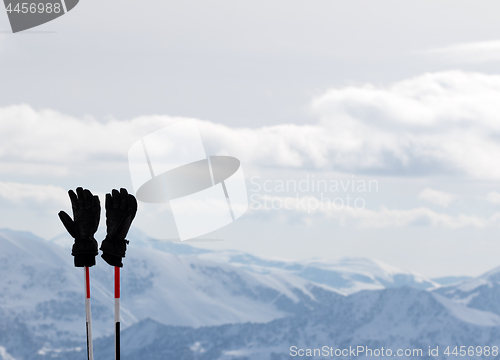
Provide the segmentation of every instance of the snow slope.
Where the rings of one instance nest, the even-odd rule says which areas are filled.
[[[142,358],[150,360],[171,359],[185,360],[192,359],[215,360],[271,360],[290,359],[290,346],[304,349],[320,349],[324,346],[335,349],[363,346],[372,349],[391,349],[393,357],[398,349],[421,349],[423,357],[411,356],[405,358],[440,359],[450,359],[444,352],[445,348],[464,345],[498,346],[500,339],[500,329],[497,315],[470,309],[428,292],[407,287],[372,291],[362,291],[346,297],[318,289],[313,294],[322,304],[313,309],[264,324],[238,324],[199,328],[171,327],[160,324],[152,320],[145,320],[124,331],[123,336],[126,341],[122,353],[123,360]],[[96,354],[105,359],[112,359],[112,337],[96,341]],[[433,348],[439,347],[439,357],[427,357],[429,346]],[[356,358],[367,358],[361,354]],[[465,356],[460,358],[481,358]],[[494,359],[499,356],[484,357]],[[348,356],[336,358],[353,358]],[[477,315],[481,318],[478,324]]]
[[[468,279],[459,283],[433,290],[437,293],[469,307],[494,313],[500,315],[500,267],[498,267],[476,278]]]
[[[265,259],[237,251],[222,251],[220,252],[208,252],[200,254],[200,258],[213,260],[222,263],[228,263],[256,273],[272,273],[285,271],[310,281],[327,286],[342,294],[348,295],[363,290],[373,290],[404,286],[409,286],[420,289],[432,289],[441,285],[416,273],[399,269],[376,260],[363,258],[344,258],[337,261],[328,262],[319,260],[305,261],[294,261]]]
[[[313,302],[314,298],[309,291],[317,285],[290,274],[257,274],[226,264],[217,263],[190,255],[177,255],[156,249],[152,246],[138,246],[129,249],[122,272],[122,322],[125,327],[152,316],[159,322],[170,325],[201,326],[252,321],[257,322],[266,322],[292,313],[304,303]],[[85,334],[84,315],[83,269],[74,267],[68,244],[56,245],[28,233],[21,233],[8,230],[0,230],[0,272],[0,305],[8,314],[13,314],[34,330],[34,334],[41,334],[49,340],[63,338],[69,341],[80,339]],[[91,268],[91,283],[93,330],[96,337],[113,333],[113,269],[98,257],[96,266]]]
[[[362,259],[344,259],[330,263],[318,261],[300,262],[259,258],[245,253],[230,251],[207,251],[184,244],[159,242],[133,230],[122,276],[123,359],[273,359],[290,358],[289,346],[308,348],[327,345],[336,348],[361,345],[372,347],[406,348],[465,345],[497,345],[500,341],[500,312],[496,303],[500,289],[500,268],[474,279],[467,279],[461,283],[439,288],[435,283],[416,274],[400,270],[374,260]],[[71,239],[64,235],[48,242],[32,234],[2,229],[0,237],[0,358],[21,360],[70,359],[85,359],[85,338],[83,280],[83,269],[74,268],[70,253]],[[91,269],[92,309],[96,358],[112,360],[113,304],[113,269],[98,258],[98,264]]]

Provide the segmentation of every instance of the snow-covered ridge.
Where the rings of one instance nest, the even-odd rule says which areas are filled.
[[[476,278],[467,279],[458,283],[447,286],[444,286],[435,290],[436,293],[451,299],[455,302],[462,304],[475,309],[491,312],[500,315],[500,267],[497,267]]]
[[[209,251],[182,244],[156,241],[133,229],[130,234],[131,243],[122,272],[122,322],[124,326],[124,359],[135,358],[146,351],[152,359],[177,358],[193,353],[194,358],[203,353],[204,359],[226,359],[242,353],[250,359],[284,359],[291,340],[299,346],[344,345],[391,346],[440,345],[459,341],[480,344],[500,340],[500,310],[497,305],[500,292],[500,269],[495,269],[479,277],[448,286],[438,287],[437,283],[411,272],[401,270],[374,260],[349,258],[333,262],[315,260],[298,262],[280,259],[267,259],[235,251]],[[74,268],[69,250],[73,240],[64,235],[48,242],[29,233],[2,229],[0,235],[0,344],[8,355],[16,359],[83,359],[85,332],[84,322],[83,269]],[[91,269],[91,283],[93,327],[99,359],[113,349],[109,344],[113,330],[113,269],[98,257],[96,266]]]
[[[416,273],[399,269],[376,260],[363,258],[346,258],[329,262],[317,260],[305,261],[296,261],[265,259],[237,251],[222,251],[220,252],[209,252],[199,255],[200,258],[208,259],[222,263],[228,263],[258,273],[268,273],[287,272],[318,284],[323,284],[342,294],[347,295],[363,290],[374,290],[394,287],[409,286],[421,289],[431,289],[439,287],[439,284]]]
[[[136,237],[135,245],[129,248],[122,273],[122,323],[124,328],[147,318],[154,318],[163,324],[195,327],[230,323],[253,322],[267,322],[293,313],[302,305],[316,301],[311,291],[316,285],[306,280],[288,273],[276,274],[262,274],[250,272],[232,265],[219,263],[193,255],[203,251],[183,245],[143,241]],[[71,241],[46,241],[29,233],[22,233],[4,229],[0,231],[0,272],[0,305],[2,309],[18,317],[37,333],[53,339],[62,336],[67,339],[77,339],[84,335],[85,328],[81,325],[84,318],[83,269],[74,267],[70,249]],[[93,331],[96,337],[113,333],[113,269],[98,257],[96,266],[91,268],[91,284]]]
[[[122,272],[122,321],[124,328],[149,317],[164,324],[196,327],[230,323],[255,322],[266,322],[295,313],[304,307],[314,306],[316,300],[312,292],[313,288],[320,288],[346,295],[362,290],[372,290],[406,285],[425,289],[437,285],[430,280],[409,272],[405,272],[385,264],[370,259],[345,259],[332,263],[318,261],[300,262],[264,259],[237,251],[208,251],[184,244],[155,241],[133,228],[129,236],[131,242]],[[49,329],[46,336],[54,336],[62,330],[68,338],[78,338],[84,329],[79,327],[84,308],[78,304],[83,301],[83,270],[73,267],[70,249],[73,240],[66,233],[48,242],[32,234],[0,229],[0,261],[2,269],[0,303],[3,308],[20,316],[35,329]],[[113,329],[108,326],[113,317],[113,269],[98,257],[96,266],[91,269],[92,311],[96,336],[107,334]]]

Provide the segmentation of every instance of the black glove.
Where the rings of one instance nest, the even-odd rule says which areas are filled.
[[[95,265],[95,256],[98,255],[98,245],[94,235],[98,228],[100,217],[100,202],[98,196],[94,196],[89,190],[78,187],[76,193],[72,190],[68,191],[72,206],[73,214],[73,220],[65,211],[60,211],[58,215],[66,229],[75,240],[72,250],[72,254],[74,257],[74,263],[76,267],[90,267]]]
[[[119,193],[116,189],[112,189],[112,194],[106,194],[105,209],[106,207],[106,217],[107,233],[106,237],[102,242],[100,250],[103,251],[102,257],[109,265],[114,266],[123,267],[122,258],[125,258],[126,246],[129,242],[125,238],[137,211],[137,203],[136,198],[132,195],[127,193],[127,189],[121,188]]]

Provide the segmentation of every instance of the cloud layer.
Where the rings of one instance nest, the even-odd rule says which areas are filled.
[[[0,182],[0,197],[4,199],[3,204],[5,200],[9,202],[13,205],[22,205],[33,206],[35,203],[37,206],[52,207],[67,206],[69,200],[67,192],[62,187],[49,185],[26,184],[11,182]]]
[[[421,199],[433,203],[442,207],[447,207],[456,199],[456,195],[428,188],[426,188],[420,192],[419,197]]]
[[[455,229],[466,227],[484,228],[490,226],[498,226],[500,222],[500,213],[495,213],[488,217],[462,214],[452,215],[432,210],[426,207],[420,207],[409,209],[390,209],[384,206],[377,209],[366,209],[363,202],[352,199],[349,207],[345,199],[326,201],[313,196],[289,197],[258,195],[254,194],[251,198],[250,208],[257,214],[262,213],[269,214],[274,213],[283,215],[286,211],[300,216],[306,222],[312,221],[312,215],[336,220],[341,225],[353,224],[360,227],[369,228],[387,228],[411,226],[425,226]]]
[[[404,80],[385,87],[370,84],[330,90],[311,101],[311,111],[319,119],[315,125],[283,125],[253,129],[233,129],[202,122],[202,127],[211,147],[237,153],[246,161],[266,166],[325,169],[347,172],[363,172],[398,176],[450,174],[485,179],[500,179],[500,173],[500,107],[497,103],[500,96],[500,76],[458,71],[438,72]]]
[[[276,171],[289,168],[319,172],[332,170],[349,174],[380,174],[394,176],[452,175],[456,178],[490,180],[500,180],[500,105],[500,76],[458,71],[425,74],[385,86],[370,84],[331,89],[311,100],[310,112],[317,119],[309,124],[288,124],[251,128],[236,128],[202,120],[197,121],[208,155],[225,154],[240,158],[244,170],[247,166]],[[114,171],[118,166],[123,177],[127,168],[127,154],[129,147],[143,136],[182,119],[161,115],[144,116],[126,120],[109,119],[102,121],[89,117],[78,119],[53,110],[35,110],[28,105],[22,104],[0,108],[0,172],[4,181],[0,183],[0,197],[5,205],[0,208],[8,215],[13,207],[24,214],[26,209],[46,207],[56,223],[55,210],[69,207],[65,186],[33,185],[5,181],[5,176],[15,179],[12,175],[27,176],[28,182],[39,183],[38,177],[58,178],[71,175],[76,166],[88,166],[100,169],[98,173],[104,178],[115,176]],[[404,209],[381,207],[374,209],[304,209],[300,203],[314,201],[310,198],[292,199],[286,200],[294,209],[290,214],[308,219],[313,215],[335,219],[341,224],[351,222],[363,227],[395,227],[415,225],[451,228],[496,226],[500,217],[498,213],[485,217],[461,214],[451,215],[423,207]],[[454,195],[427,188],[419,194],[420,199],[444,207],[449,207],[455,199]],[[500,204],[500,194],[491,191],[486,200]],[[51,183],[63,184],[58,179]]]
[[[316,124],[306,125],[287,124],[257,128],[233,128],[207,121],[198,121],[208,154],[228,154],[239,157],[243,163],[258,167],[295,168],[381,174],[397,176],[451,174],[490,180],[500,179],[500,107],[497,102],[500,97],[500,76],[455,71],[421,75],[387,86],[363,85],[329,90],[311,101],[311,112],[317,119]],[[4,164],[3,171],[19,172],[31,170],[35,173],[49,166],[54,174],[64,175],[70,163],[118,163],[126,165],[126,155],[129,147],[142,136],[180,119],[164,116],[147,116],[121,121],[113,119],[103,122],[90,118],[78,119],[50,110],[35,111],[28,104],[0,108],[0,161]]]
[[[489,41],[466,43],[456,44],[441,48],[433,49],[427,51],[424,53],[443,61],[450,63],[482,63],[500,61],[500,41]]]

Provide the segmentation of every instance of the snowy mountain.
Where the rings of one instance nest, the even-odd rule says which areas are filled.
[[[132,239],[130,247],[154,250],[175,255],[193,255],[200,259],[241,268],[255,274],[270,274],[278,276],[284,275],[301,278],[314,283],[323,285],[341,294],[347,295],[363,290],[373,290],[396,287],[408,286],[420,289],[433,289],[439,287],[440,283],[422,276],[416,273],[397,268],[373,259],[359,258],[347,258],[328,262],[320,260],[300,261],[261,258],[247,253],[231,250],[215,251],[198,248],[182,243],[159,241],[149,237],[139,230],[132,228],[128,238]],[[50,242],[69,248],[74,241],[65,234],[61,234]],[[104,238],[104,234],[100,234],[100,238]]]
[[[500,315],[500,267],[498,267],[476,278],[468,279],[458,283],[440,288],[435,290],[435,292],[471,308],[487,311]]]
[[[295,261],[263,259],[249,254],[235,251],[221,251],[219,252],[206,252],[199,255],[200,258],[207,259],[240,267],[255,273],[275,273],[286,272],[318,284],[323,284],[340,293],[346,295],[363,290],[376,290],[395,287],[408,286],[420,289],[432,289],[440,286],[437,282],[426,278],[416,273],[402,270],[373,259],[357,258],[346,258],[336,261],[327,262],[319,260],[311,261]]]
[[[500,312],[495,303],[500,286],[500,268],[475,279],[467,279],[461,283],[439,288],[437,283],[413,273],[400,270],[374,260],[362,259],[345,259],[330,263],[319,261],[293,261],[266,259],[235,251],[209,251],[184,244],[155,241],[134,229],[130,234],[131,242],[122,272],[122,287],[123,359],[282,359],[290,357],[290,346],[301,348],[365,346],[376,348],[423,348],[424,354],[428,346],[483,345],[497,346],[500,341]],[[0,230],[0,358],[10,360],[85,359],[85,338],[83,284],[83,269],[74,268],[70,254],[71,239],[64,235],[47,242],[31,233]],[[91,269],[92,314],[96,358],[112,360],[113,304],[113,269],[98,257],[97,265]]]
[[[467,276],[447,276],[443,277],[433,278],[431,280],[441,286],[444,286],[455,285],[464,281],[473,279],[473,277]]]
[[[122,274],[122,322],[125,327],[152,316],[163,324],[193,326],[213,325],[251,321],[264,322],[285,316],[313,300],[310,290],[317,286],[305,280],[290,274],[257,274],[226,264],[217,263],[190,255],[176,255],[150,247],[137,246],[128,250]],[[0,279],[0,302],[2,309],[16,316],[33,329],[35,334],[42,334],[49,339],[63,337],[67,339],[80,339],[83,333],[82,321],[84,317],[83,296],[83,269],[73,267],[69,247],[55,245],[31,234],[0,230],[0,259],[2,275]],[[96,336],[112,333],[113,311],[113,269],[98,257],[96,266],[91,268],[91,284],[93,329]]]
[[[73,338],[73,328],[81,328],[81,318],[84,314],[84,310],[79,306],[83,301],[83,270],[73,268],[72,260],[62,248],[49,244],[43,240],[29,233],[11,231],[3,229],[0,233],[0,271],[2,275],[0,279],[0,301],[1,307],[6,316],[14,317],[31,328],[36,333],[42,334],[46,339],[55,339],[61,337],[67,339]],[[95,319],[97,323],[108,319],[102,303],[102,295],[100,291],[95,291]]]
[[[500,340],[500,317],[494,314],[468,308],[431,292],[405,287],[373,291],[363,291],[347,296],[343,296],[317,287],[311,292],[317,301],[316,306],[310,309],[305,308],[295,314],[266,323],[250,323],[230,324],[195,328],[165,325],[150,319],[143,320],[122,331],[122,360],[136,359],[157,360],[169,359],[190,360],[273,360],[290,358],[290,349],[321,349],[325,346],[334,351],[360,346],[375,350],[384,348],[385,354],[390,349],[393,355],[399,350],[422,351],[422,356],[411,356],[407,358],[440,359],[450,359],[444,352],[447,346],[465,345],[496,346]],[[19,359],[47,360],[53,358],[68,360],[84,360],[86,356],[84,347],[69,349],[49,349],[22,356],[17,346],[11,352],[9,343],[5,347]],[[95,340],[94,352],[96,359],[113,360],[113,335]],[[32,347],[41,343],[37,338],[21,332],[26,340],[22,348]],[[427,357],[429,348],[439,348],[439,356]],[[486,357],[474,356],[465,358],[499,359],[499,355]],[[344,356],[339,358],[366,357],[361,356]],[[4,340],[0,334],[0,342],[5,345]]]
[[[373,291],[362,291],[346,297],[319,289],[312,292],[321,305],[298,314],[263,324],[247,323],[198,328],[176,327],[166,326],[149,319],[134,325],[123,332],[125,343],[122,354],[124,360],[141,358],[150,360],[171,359],[236,360],[275,360],[292,358],[290,349],[321,349],[325,346],[334,350],[360,346],[375,350],[384,348],[385,354],[389,348],[393,357],[400,350],[411,350],[412,356],[406,358],[449,359],[444,353],[447,345],[451,347],[465,345],[498,346],[500,339],[500,317],[494,314],[469,309],[440,296],[428,292],[407,287]],[[102,359],[112,359],[113,339],[109,337],[97,340],[95,350]],[[438,348],[439,356],[432,357],[428,356],[429,347]],[[358,356],[338,356],[338,358],[366,358],[363,352]],[[422,350],[421,356],[416,356],[415,350]],[[482,357],[498,360],[499,356]],[[473,356],[465,358],[482,358]]]

